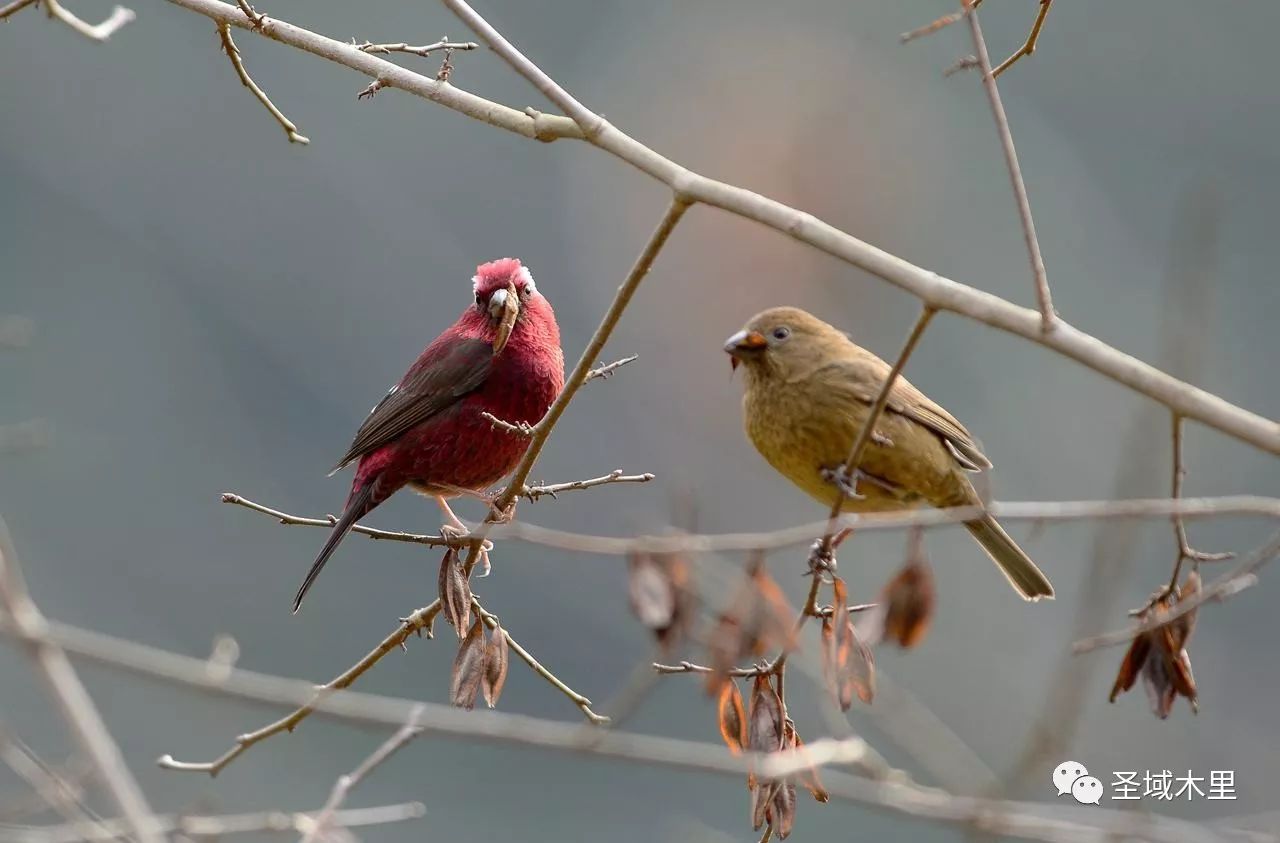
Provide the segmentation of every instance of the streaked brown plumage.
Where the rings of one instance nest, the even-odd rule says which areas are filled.
[[[772,466],[808,494],[828,506],[834,505],[839,490],[830,477],[843,463],[892,367],[855,343],[836,328],[796,307],[776,307],[756,315],[724,347],[745,370],[744,423],[749,439]],[[859,499],[848,499],[842,509],[851,512],[873,512],[916,507],[927,503],[938,508],[978,504],[981,500],[966,474],[992,467],[971,434],[948,412],[899,375],[891,391],[889,401],[860,460]],[[1024,599],[1052,598],[1054,590],[1045,576],[993,518],[989,516],[964,524]]]

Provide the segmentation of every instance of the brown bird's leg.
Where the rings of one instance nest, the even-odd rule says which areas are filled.
[[[865,496],[859,493],[857,488],[859,480],[868,479],[859,469],[855,468],[847,473],[843,465],[835,468],[829,468],[825,467],[821,469],[821,475],[824,480],[836,486],[848,500],[862,500]]]
[[[462,538],[471,534],[466,525],[455,515],[444,496],[440,495],[433,496],[441,509],[447,520],[440,528],[442,535],[452,538]],[[489,575],[491,568],[489,553],[493,548],[493,543],[486,539],[481,546],[479,557],[481,572],[476,576],[484,577]]]

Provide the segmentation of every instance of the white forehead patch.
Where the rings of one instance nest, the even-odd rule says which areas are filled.
[[[528,268],[522,265],[516,273],[517,277],[522,280],[527,291],[531,294],[537,294],[537,289],[536,284]]]
[[[472,277],[473,287],[473,293],[478,291],[479,286],[480,282],[480,276],[476,275]]]

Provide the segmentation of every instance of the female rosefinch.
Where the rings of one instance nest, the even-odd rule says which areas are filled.
[[[842,332],[799,308],[779,307],[757,314],[724,345],[736,369],[740,361],[745,367],[746,390],[743,402],[746,432],[758,451],[774,468],[814,498],[831,507],[838,496],[838,474],[892,367],[855,343]],[[971,435],[954,417],[899,376],[858,465],[857,497],[845,500],[844,511],[869,512],[910,508],[926,503],[938,507],[980,505],[981,500],[966,475],[992,466]],[[1053,597],[1054,591],[1047,578],[989,514],[964,524],[1025,600]]]
[[[323,566],[355,522],[406,485],[437,500],[453,533],[466,533],[462,524],[451,511],[445,498],[478,493],[513,470],[527,449],[528,439],[497,428],[481,415],[484,411],[513,424],[538,422],[563,388],[564,366],[557,323],[550,303],[539,293],[527,268],[512,257],[480,265],[473,279],[474,301],[452,326],[431,342],[404,376],[372,410],[334,471],[358,460],[355,476],[343,511],[297,593],[293,609],[295,613]]]

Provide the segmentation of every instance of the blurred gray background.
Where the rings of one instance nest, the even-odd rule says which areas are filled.
[[[245,33],[237,35],[248,69],[313,143],[295,147],[234,77],[210,21],[154,0],[136,0],[137,21],[98,46],[29,9],[0,27],[0,312],[30,317],[37,329],[28,349],[0,353],[0,423],[46,418],[52,446],[0,457],[0,502],[37,598],[52,617],[200,656],[219,632],[237,637],[245,667],[323,681],[351,663],[435,591],[436,553],[350,538],[297,618],[288,601],[324,535],[218,504],[227,490],[303,515],[334,511],[350,480],[324,476],[368,408],[467,303],[475,264],[504,255],[522,257],[557,310],[569,359],[574,360],[666,202],[661,186],[578,142],[531,143],[392,90],[358,103],[365,80],[348,70]],[[975,75],[941,76],[971,46],[963,26],[903,47],[897,35],[955,8],[941,1],[486,2],[477,9],[589,106],[677,161],[796,205],[908,260],[1018,302],[1033,303],[1027,260],[988,106]],[[1275,4],[1076,0],[1055,5],[1037,51],[1001,79],[1057,304],[1071,322],[1137,356],[1158,363],[1167,279],[1212,245],[1205,293],[1182,336],[1207,338],[1196,382],[1271,419],[1280,416],[1276,211],[1280,124]],[[605,354],[641,358],[611,381],[586,388],[549,444],[534,477],[555,482],[622,469],[656,472],[658,480],[521,506],[520,518],[568,529],[623,535],[676,521],[712,531],[784,527],[822,514],[765,466],[740,434],[739,396],[719,344],[756,310],[786,302],[819,312],[883,356],[893,356],[915,313],[913,300],[883,283],[778,235],[710,209],[694,209],[661,257]],[[429,737],[377,772],[350,804],[423,800],[426,821],[363,831],[367,839],[684,840],[703,827],[748,840],[746,792],[737,781]],[[1146,400],[1021,340],[945,315],[928,333],[907,374],[984,439],[1002,500],[1112,496],[1117,466],[1147,448],[1125,480],[1129,494],[1167,494],[1167,417]],[[1060,589],[1054,604],[1022,606],[962,531],[930,534],[941,599],[933,632],[917,652],[880,651],[881,669],[928,705],[999,774],[1016,762],[1069,642],[1095,549],[1093,525],[1014,528]],[[1068,753],[1109,783],[1112,770],[1236,771],[1238,801],[1140,805],[1199,820],[1268,810],[1280,768],[1270,578],[1255,589],[1204,611],[1191,651],[1203,708],[1156,721],[1138,690],[1109,707],[1105,697],[1122,651],[1093,653],[1084,721]],[[272,714],[86,666],[84,675],[156,808],[312,808],[381,737],[317,720],[253,750],[215,780],[156,769],[158,754],[203,761]],[[591,698],[607,701],[650,645],[627,611],[623,562],[504,542],[478,591],[520,640]],[[273,0],[263,11],[334,37],[426,43],[464,29],[439,5]],[[1276,493],[1277,461],[1193,424],[1187,428],[1188,494]],[[0,718],[49,759],[74,750],[20,652],[0,646]],[[956,840],[957,832],[849,806],[801,804],[799,839]],[[454,645],[444,636],[386,658],[360,688],[444,702]],[[1099,589],[1117,602],[1102,624],[1112,628],[1166,576],[1174,548],[1166,521],[1134,529],[1132,566]],[[715,741],[713,710],[692,680],[666,679],[629,726],[648,732]],[[516,107],[547,105],[490,52],[456,55],[455,85]],[[901,559],[900,536],[866,536],[841,554],[857,596],[870,599]],[[1023,40],[1037,8],[1031,0],[990,0],[981,11],[995,60]],[[501,707],[571,721],[578,713],[516,663]],[[1245,551],[1267,535],[1267,524],[1231,519],[1191,526],[1197,546]],[[376,512],[377,526],[428,531],[439,523],[430,502],[405,494]],[[850,720],[894,762],[936,782],[861,708]],[[799,600],[803,551],[773,557],[775,574]],[[824,731],[810,692],[796,689],[799,725],[808,738]],[[1050,800],[1052,759],[1018,787],[1021,797]],[[96,21],[108,5],[79,0],[75,10]],[[405,65],[432,74],[439,62],[400,56]],[[1147,435],[1125,436],[1143,410]]]

